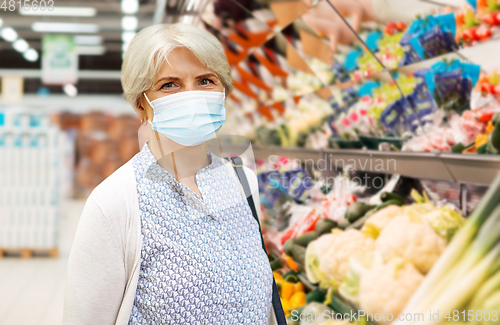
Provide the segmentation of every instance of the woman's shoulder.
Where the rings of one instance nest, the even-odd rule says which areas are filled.
[[[89,197],[101,210],[103,214],[109,216],[118,213],[122,214],[123,212],[133,213],[137,202],[136,182],[133,167],[133,159],[131,159],[98,185],[91,193]]]

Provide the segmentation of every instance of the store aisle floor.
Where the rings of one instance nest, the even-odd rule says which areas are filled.
[[[67,261],[80,215],[84,205],[85,201],[67,201],[62,206],[61,213],[59,239],[59,249],[60,253],[58,258],[35,257],[30,259],[23,259],[11,257],[0,259],[0,324],[5,325],[57,325],[62,323],[62,312]]]

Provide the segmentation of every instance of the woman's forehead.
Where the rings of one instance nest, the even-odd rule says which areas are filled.
[[[196,76],[205,74],[213,72],[202,64],[198,59],[191,51],[184,47],[180,47],[174,49],[167,55],[166,60],[164,60],[158,72],[158,77],[173,76],[179,77],[186,76],[184,77],[192,76],[196,77]]]

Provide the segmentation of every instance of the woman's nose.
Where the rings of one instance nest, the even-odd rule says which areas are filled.
[[[189,82],[185,84],[182,90],[183,91],[190,91],[197,90],[197,86],[196,82]]]

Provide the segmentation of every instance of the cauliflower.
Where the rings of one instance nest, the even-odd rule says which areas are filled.
[[[408,215],[416,219],[420,218],[424,221],[439,235],[449,243],[456,232],[462,227],[465,222],[465,218],[451,205],[447,204],[438,208],[434,205],[425,192],[423,192],[423,196],[413,189],[411,195],[417,203],[404,207],[404,214]]]
[[[306,254],[306,273],[308,278],[312,283],[316,283],[320,282],[322,287],[337,287],[339,283],[343,280],[349,268],[349,258],[360,253],[370,252],[375,249],[375,241],[370,237],[365,235],[359,231],[354,229],[350,229],[345,231],[337,231],[321,236],[316,240],[311,242],[307,247]]]
[[[351,258],[349,261],[349,269],[343,281],[340,285],[338,289],[339,294],[344,298],[348,300],[356,305],[359,305],[359,287],[360,281],[362,274],[374,264],[374,259],[377,258],[381,261],[380,255],[375,252],[368,253],[363,253]]]
[[[388,225],[382,230],[376,241],[376,250],[379,251],[384,261],[387,262],[394,258],[399,257],[413,264],[422,274],[426,274],[431,268],[445,249],[446,245],[445,240],[441,237],[429,226],[421,218],[404,215],[405,216],[399,216],[390,221]]]
[[[376,239],[379,235],[381,231],[395,216],[403,214],[403,210],[399,206],[395,205],[390,205],[378,211],[368,218],[364,224],[363,228],[360,230],[364,233],[371,236]]]
[[[385,264],[381,260],[377,261],[366,271],[362,274],[359,287],[359,296],[360,308],[368,313],[390,313],[396,317],[402,312],[406,304],[423,280],[423,276],[411,263],[406,263],[401,259],[394,259]],[[391,323],[388,320],[377,322],[383,325]]]
[[[442,207],[434,210],[422,216],[429,224],[434,230],[437,233],[449,243],[456,232],[462,227],[465,222],[465,218],[463,218],[459,211],[455,211],[450,205],[446,205]]]

